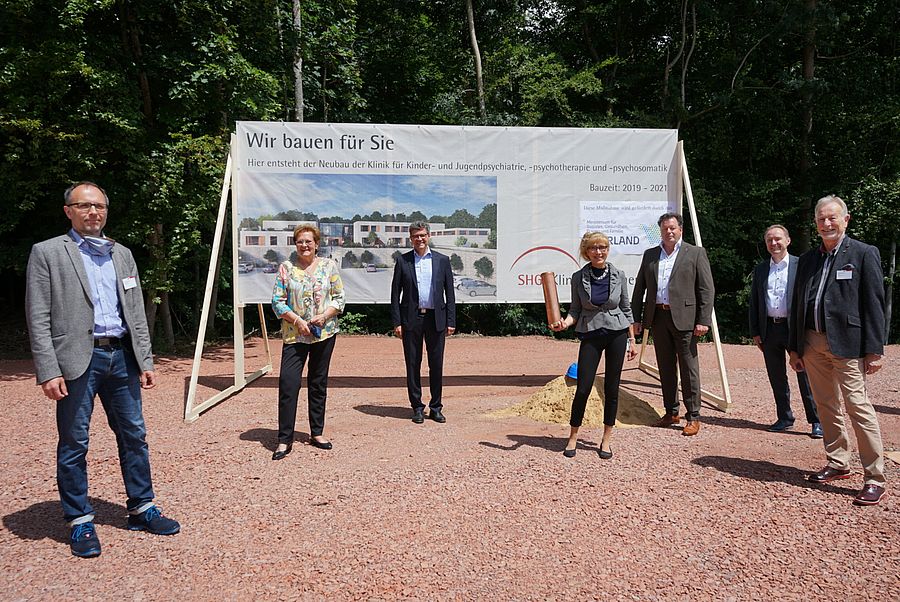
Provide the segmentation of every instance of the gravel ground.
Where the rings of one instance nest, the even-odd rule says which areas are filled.
[[[804,482],[804,475],[825,465],[822,443],[808,438],[799,401],[793,402],[798,421],[792,433],[772,434],[763,429],[774,420],[774,406],[759,351],[749,346],[725,347],[734,408],[727,414],[706,406],[699,436],[683,438],[677,429],[629,428],[615,432],[612,461],[598,459],[599,430],[585,428],[576,458],[562,457],[568,427],[491,414],[520,402],[563,373],[578,351],[576,343],[540,337],[504,338],[455,337],[448,341],[445,371],[445,424],[413,425],[406,400],[401,345],[395,338],[340,336],[332,364],[326,431],[335,448],[324,452],[307,445],[305,402],[300,406],[298,442],[285,461],[271,462],[275,442],[279,341],[272,341],[276,370],[188,425],[181,420],[191,360],[157,357],[160,385],[144,397],[157,499],[164,512],[183,523],[180,535],[163,537],[126,531],[123,487],[112,436],[97,403],[89,462],[92,498],[104,554],[95,560],[71,557],[55,487],[55,433],[53,407],[34,384],[30,361],[0,361],[0,516],[0,600],[80,599],[85,600],[395,600],[594,600],[900,600],[900,495],[888,496],[880,506],[860,509],[850,502],[863,482],[856,457],[854,479],[819,487]],[[886,367],[869,381],[887,449],[900,449],[900,346],[887,349]],[[207,353],[199,393],[203,400],[227,384],[232,367],[229,348]],[[630,362],[623,376],[623,388],[656,407],[662,407],[657,388]],[[264,364],[261,339],[249,341],[247,371]],[[712,348],[703,348],[705,386],[716,380]],[[889,492],[896,493],[900,469],[888,460]]]

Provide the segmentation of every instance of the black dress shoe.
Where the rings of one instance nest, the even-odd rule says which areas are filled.
[[[440,410],[431,410],[428,417],[436,422],[441,423],[445,423],[446,419]]]
[[[599,452],[599,457],[602,459],[610,459],[614,456],[613,455],[612,451],[605,451],[601,449]]]
[[[282,450],[276,449],[272,456],[272,460],[280,460],[287,456],[292,450],[292,445],[288,445],[286,449]]]
[[[334,447],[330,441],[319,441],[312,436],[309,441],[310,445],[311,445],[319,449],[326,450],[330,450]]]
[[[770,432],[783,432],[793,427],[795,421],[787,420],[778,420],[767,429]]]
[[[572,448],[574,449],[565,449],[563,453],[564,457],[569,458],[574,458],[576,454],[577,448]]]
[[[417,424],[422,424],[424,421],[424,414],[422,409],[414,409],[413,417],[411,421]]]

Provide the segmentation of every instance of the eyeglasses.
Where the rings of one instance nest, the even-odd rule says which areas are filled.
[[[77,202],[68,204],[65,206],[73,207],[79,211],[86,213],[93,209],[100,213],[105,213],[109,207],[103,203]]]
[[[309,240],[298,240],[294,243],[298,246],[313,246],[315,243],[315,241]]]
[[[590,252],[606,252],[610,249],[609,248],[608,246],[598,246],[594,245],[596,246],[591,246],[586,249]]]

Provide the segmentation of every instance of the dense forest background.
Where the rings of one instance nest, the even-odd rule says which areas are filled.
[[[736,342],[746,335],[746,302],[752,266],[767,255],[760,235],[775,221],[789,226],[796,255],[816,241],[810,206],[818,197],[835,192],[848,202],[852,216],[849,233],[881,249],[889,300],[897,297],[895,264],[900,193],[900,53],[897,48],[900,8],[896,0],[737,0],[733,1],[433,0],[1,0],[0,13],[0,185],[6,192],[0,212],[0,324],[24,342],[24,271],[31,244],[66,230],[61,193],[70,182],[91,178],[106,188],[112,200],[107,234],[133,248],[142,274],[158,350],[195,340],[229,136],[237,119],[468,125],[677,128],[684,142],[705,246],[709,248],[717,289],[716,308],[723,337]],[[541,305],[468,305],[462,311],[460,330],[497,334],[546,332]],[[209,334],[230,333],[232,273],[226,260],[215,288],[217,312]],[[377,332],[389,331],[384,307],[351,307],[345,326]],[[893,312],[891,338],[898,341],[898,312]]]

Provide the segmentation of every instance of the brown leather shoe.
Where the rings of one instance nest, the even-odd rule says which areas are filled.
[[[653,427],[667,427],[679,424],[681,419],[677,414],[672,414],[666,413],[664,416],[652,424]]]
[[[700,427],[700,420],[688,420],[687,424],[684,428],[682,434],[684,436],[693,436],[699,433]]]
[[[849,469],[845,470],[840,470],[827,466],[816,473],[808,475],[807,480],[814,483],[827,483],[831,481],[851,478],[851,472]]]
[[[885,494],[886,496],[885,488],[874,484],[866,484],[855,498],[853,503],[857,505],[877,505]]]

